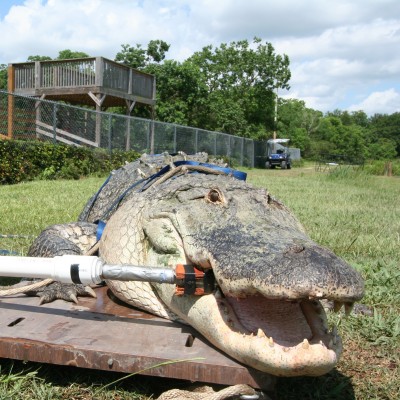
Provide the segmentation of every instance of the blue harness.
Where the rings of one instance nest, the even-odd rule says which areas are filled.
[[[105,219],[120,203],[130,191],[142,184],[142,185],[137,191],[138,193],[146,190],[154,180],[162,176],[171,170],[171,165],[167,165],[156,173],[145,179],[141,179],[131,185],[115,200],[104,214],[102,218]],[[221,172],[226,175],[230,175],[239,180],[245,181],[248,175],[244,172],[225,167],[220,167],[213,164],[203,163],[195,161],[174,161],[175,168],[183,165],[187,165],[204,167]],[[96,222],[98,226],[97,229],[96,238],[99,242],[106,224],[107,223],[100,219]],[[90,206],[92,208],[100,193],[109,181],[112,175],[110,175],[102,185],[94,197]],[[203,171],[193,171],[189,173],[208,173]]]

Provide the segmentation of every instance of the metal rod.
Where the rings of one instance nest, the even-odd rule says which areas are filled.
[[[105,264],[99,257],[91,256],[64,255],[51,258],[31,257],[22,257],[0,256],[0,276],[6,277],[35,278],[45,279],[50,278],[65,283],[99,284],[106,279],[111,280],[152,282],[174,284],[176,280],[174,269],[148,266],[122,265],[113,265]]]
[[[103,264],[101,276],[104,279],[126,281],[134,281],[153,282],[174,284],[176,281],[175,273],[173,269],[147,266],[119,265],[113,265]]]

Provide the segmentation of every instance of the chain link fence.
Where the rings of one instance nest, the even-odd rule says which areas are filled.
[[[37,140],[59,142],[77,146],[86,146],[107,149],[110,153],[114,150],[134,150],[140,153],[160,153],[165,152],[174,153],[182,151],[188,154],[200,152],[206,152],[212,157],[222,157],[229,160],[230,164],[236,166],[254,167],[256,142],[251,139],[210,131],[122,115],[95,111],[90,109],[42,99],[18,95],[0,90],[0,138],[12,138],[18,140]]]

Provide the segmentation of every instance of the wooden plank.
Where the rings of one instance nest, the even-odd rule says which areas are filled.
[[[0,298],[0,357],[14,359],[103,370],[130,373],[136,372],[148,375],[227,385],[243,383],[269,391],[273,390],[275,377],[245,367],[213,347],[199,334],[190,327],[150,315],[132,307],[127,306],[114,299],[105,287],[96,289],[97,299],[82,298],[79,305],[58,301],[42,306],[38,306],[38,299],[21,296]],[[171,359],[178,361],[170,363]]]
[[[50,132],[45,131],[39,128],[36,128],[36,132],[43,135],[56,140],[64,143],[70,145],[74,145],[78,147],[82,147],[82,145],[76,143],[61,137],[56,135],[56,137],[54,137],[54,134]]]
[[[56,128],[56,133],[60,135],[66,136],[70,138],[95,147],[98,147],[96,143],[92,141],[86,139],[79,136],[58,128]],[[50,137],[54,137],[53,131],[53,127],[38,120],[36,120],[36,125],[37,125],[49,130],[51,132],[46,132],[45,134]],[[77,143],[65,141],[66,143],[75,144]],[[61,140],[62,142],[62,138],[57,137],[57,140]]]

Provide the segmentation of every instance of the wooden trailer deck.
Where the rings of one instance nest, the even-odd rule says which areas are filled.
[[[39,306],[38,298],[28,297],[24,295],[0,298],[0,358],[5,358],[128,373],[136,372],[141,374],[217,384],[230,385],[242,383],[268,391],[274,390],[275,377],[248,368],[231,359],[216,349],[190,327],[159,318],[122,304],[112,296],[106,287],[96,288],[97,298],[80,298],[80,305],[58,301],[45,305]],[[169,363],[172,359],[178,361]]]

